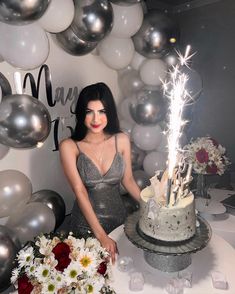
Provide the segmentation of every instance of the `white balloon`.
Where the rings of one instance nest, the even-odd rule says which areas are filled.
[[[156,149],[159,144],[160,144],[162,137],[162,131],[159,125],[149,126],[145,126],[136,124],[133,129],[131,135],[136,146],[143,150],[149,151],[152,150]]]
[[[122,69],[128,66],[128,65],[131,61],[134,53],[134,46],[132,40],[129,38],[117,38],[112,36],[108,36],[103,40],[99,43],[98,48],[99,53],[101,58],[106,65],[113,69],[118,70]]]
[[[122,118],[127,121],[131,123],[131,124],[135,124],[135,122],[132,117],[129,110],[129,106],[132,101],[135,101],[136,97],[134,96],[132,96],[127,98],[123,100],[122,100],[118,106],[117,111],[118,109],[118,113],[121,117]]]
[[[161,84],[161,80],[165,80],[164,79],[166,76],[167,72],[167,68],[166,63],[159,59],[146,59],[142,64],[140,68],[140,76],[142,80],[145,84],[153,86],[157,86]]]
[[[52,33],[56,33],[61,32],[65,30],[69,27],[73,20],[75,8],[74,10],[74,4],[73,0],[51,0],[51,1],[47,9],[40,19],[38,21],[42,28],[43,28],[47,31]]]
[[[140,29],[143,19],[143,9],[140,3],[135,4],[130,6],[122,6],[111,3],[113,8],[113,16],[114,14],[113,22],[113,26],[112,30],[110,34],[116,37],[123,38],[127,38],[132,36]]]
[[[156,171],[160,170],[164,171],[166,169],[167,153],[162,152],[152,151],[145,156],[143,163],[143,167],[146,173],[150,176],[154,176]]]
[[[7,62],[15,67],[25,70],[35,69],[43,64],[47,58],[49,53],[49,42],[47,36],[45,32],[38,24],[34,23],[27,25],[18,26],[5,24],[6,23],[0,23],[0,53],[5,60]]]
[[[130,65],[131,65],[133,69],[138,70],[139,70],[139,69],[142,64],[145,59],[146,61],[146,58],[142,55],[135,51],[135,52],[131,61]]]

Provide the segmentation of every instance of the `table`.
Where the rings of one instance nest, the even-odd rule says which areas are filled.
[[[207,247],[200,251],[192,255],[192,264],[186,269],[183,271],[189,271],[193,273],[193,288],[184,288],[184,294],[221,294],[225,293],[230,294],[235,294],[235,281],[234,277],[235,267],[235,251],[231,245],[219,236],[213,233],[210,241]],[[134,271],[141,272],[144,276],[145,282],[144,289],[136,293],[145,294],[166,294],[165,288],[170,279],[177,276],[178,273],[165,273],[153,268],[145,262],[142,250],[134,246],[126,237],[122,225],[110,233],[110,237],[117,241],[119,253],[119,257],[128,256],[132,258],[134,262],[131,270],[127,272],[122,272],[117,269],[117,261],[113,268],[113,275],[114,279],[112,285],[118,294],[133,294],[134,292],[130,291],[129,288],[130,273]],[[226,275],[227,280],[229,284],[229,289],[225,290],[221,290],[213,288],[210,273],[217,270]]]
[[[210,213],[205,213],[201,214],[209,223],[211,225],[212,231],[222,237],[228,242],[235,248],[235,216],[231,214],[227,213],[217,213],[216,211],[214,215],[212,210],[212,212]],[[220,189],[212,189],[212,188],[208,191],[211,196],[212,201],[217,201],[219,202],[223,200],[233,194],[235,194],[235,191],[226,190]]]

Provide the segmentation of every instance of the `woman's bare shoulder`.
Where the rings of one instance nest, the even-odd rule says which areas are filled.
[[[130,140],[128,135],[122,132],[121,132],[117,134],[117,137],[119,141],[125,143],[125,142],[129,142]]]
[[[64,139],[60,142],[59,147],[60,150],[69,150],[67,149],[77,151],[78,149],[75,142],[70,138],[66,138],[68,139]]]

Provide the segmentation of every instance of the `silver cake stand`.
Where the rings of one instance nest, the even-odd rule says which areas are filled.
[[[144,257],[147,263],[151,266],[162,271],[167,272],[176,272],[184,269],[191,264],[191,254],[196,252],[204,248],[208,243],[211,237],[211,230],[210,226],[203,218],[199,217],[197,218],[199,222],[200,226],[196,227],[196,233],[193,237],[188,240],[180,242],[164,242],[150,237],[145,235],[139,228],[138,224],[139,218],[139,210],[130,215],[127,219],[124,226],[124,231],[127,237],[133,244],[139,248],[143,249],[144,253]]]

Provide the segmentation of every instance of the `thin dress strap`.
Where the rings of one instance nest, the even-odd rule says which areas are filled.
[[[76,145],[80,154],[81,151],[80,148],[78,144],[78,142],[74,141],[74,142]]]
[[[118,152],[117,139],[117,134],[115,134],[115,144],[116,154]]]

